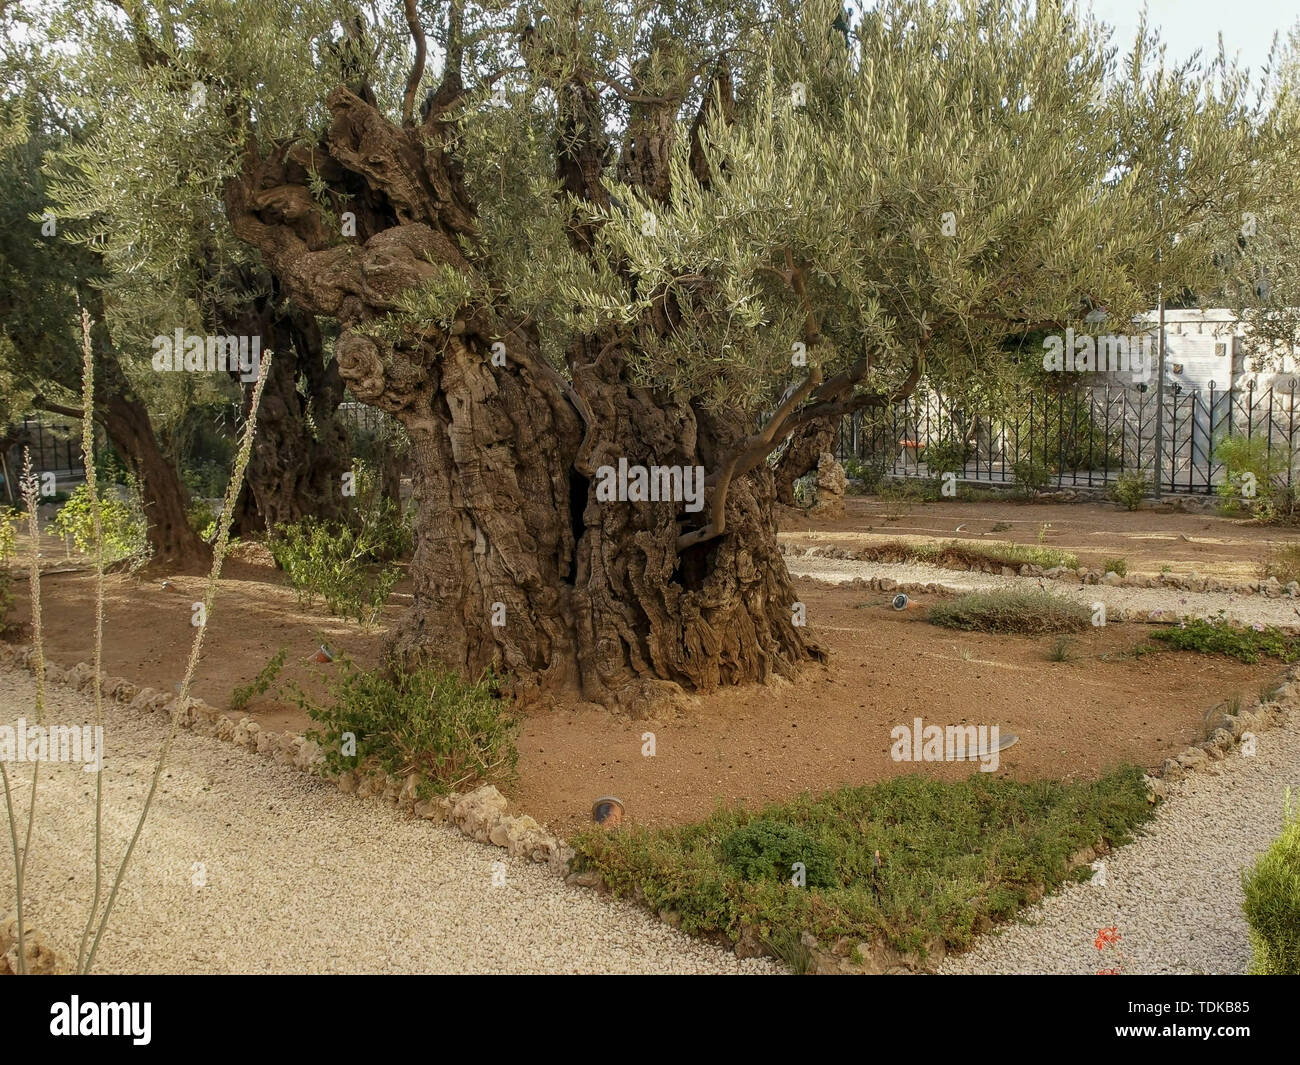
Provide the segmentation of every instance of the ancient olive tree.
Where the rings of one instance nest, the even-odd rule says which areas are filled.
[[[301,312],[338,323],[337,370],[355,398],[393,414],[411,438],[416,497],[415,601],[400,646],[473,672],[495,663],[528,689],[576,683],[589,699],[637,705],[670,693],[787,675],[822,652],[801,621],[775,535],[776,450],[805,462],[838,416],[905,396],[930,372],[983,374],[1003,355],[1006,335],[1075,320],[1098,306],[1118,316],[1144,309],[1162,265],[1149,253],[1158,231],[1146,169],[1120,159],[1121,145],[1154,154],[1167,131],[1131,122],[1127,97],[1101,91],[1116,69],[1101,28],[1068,5],[898,2],[846,19],[837,2],[764,0],[545,0],[529,4],[407,1],[375,23],[348,4],[278,2],[149,4],[120,0],[109,26],[206,86],[204,115],[177,152],[221,193],[226,222]],[[1209,235],[1180,246],[1184,272],[1210,269]],[[185,79],[172,74],[145,84],[161,115]],[[1215,135],[1237,145],[1232,105],[1210,110]]]

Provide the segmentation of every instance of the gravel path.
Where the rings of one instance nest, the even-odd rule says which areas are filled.
[[[1260,595],[1238,596],[1227,593],[1207,593],[1173,589],[1151,589],[1102,585],[1082,585],[1056,580],[1042,580],[1042,586],[1051,593],[1086,604],[1103,601],[1110,612],[1118,608],[1145,611],[1161,610],[1172,616],[1212,617],[1222,610],[1234,621],[1293,627],[1300,625],[1300,604],[1289,598],[1274,599]],[[957,591],[981,591],[1038,588],[1039,578],[999,575],[950,569],[922,563],[879,563],[811,557],[785,556],[790,574],[842,584],[860,578],[888,577],[903,583],[936,583]]]
[[[746,960],[675,931],[630,905],[567,886],[551,874],[437,825],[402,818],[390,807],[344,795],[314,779],[214,739],[181,731],[96,961],[100,972],[776,973],[781,970],[767,960]],[[91,894],[94,776],[76,767],[46,764],[41,767],[36,828],[28,873],[29,927],[39,928],[60,953],[73,956]],[[104,788],[106,855],[116,859],[132,831],[167,724],[164,714],[138,717],[115,705],[106,707]],[[0,671],[0,724],[32,716],[34,682],[27,673]],[[79,725],[93,720],[93,704],[72,689],[51,688],[45,721]],[[6,814],[0,802],[0,911],[11,908],[14,890]],[[20,766],[15,804],[20,825],[25,825],[31,767]]]
[[[1104,858],[1104,884],[1073,883],[1021,914],[1021,922],[979,940],[971,951],[946,960],[940,971],[945,974],[1009,973],[1088,974],[1118,965],[1108,950],[1105,961],[1093,943],[1099,928],[1118,927],[1125,973],[1178,974],[1245,973],[1249,963],[1247,926],[1242,913],[1241,874],[1281,831],[1285,790],[1300,792],[1300,713],[1291,712],[1285,724],[1259,733],[1254,758],[1233,753],[1213,767],[1220,775],[1200,771],[1168,786],[1168,796],[1141,838]]]

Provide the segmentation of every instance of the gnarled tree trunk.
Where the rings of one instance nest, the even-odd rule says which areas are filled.
[[[771,473],[752,458],[753,428],[632,384],[619,341],[599,335],[573,344],[566,377],[543,360],[534,325],[518,315],[494,326],[482,308],[469,307],[446,329],[427,324],[396,341],[369,327],[445,264],[474,277],[482,265],[467,261],[457,237],[473,234],[474,214],[454,160],[439,148],[445,137],[437,105],[420,127],[391,124],[365,99],[342,87],[329,97],[333,121],[319,145],[281,148],[263,159],[249,154],[242,179],[227,186],[227,210],[238,235],[256,247],[293,300],[310,313],[338,318],[341,329],[336,351],[340,375],[358,399],[393,414],[409,434],[415,498],[414,607],[404,624],[399,643],[408,656],[436,658],[472,675],[491,664],[506,669],[524,692],[576,684],[587,698],[639,709],[673,693],[790,675],[820,649],[795,622],[795,594],[777,546]],[[704,510],[687,512],[682,501],[601,501],[592,486],[601,466],[616,466],[621,458],[633,465],[703,467],[709,478]],[[357,214],[357,244],[326,231],[312,206],[308,174],[318,174],[336,197],[336,208]],[[649,135],[639,142],[641,172],[652,166],[644,154],[667,150]]]
[[[272,285],[272,295],[259,297],[235,314],[217,314],[217,328],[230,335],[259,338],[261,353],[275,352],[261,399],[258,426],[246,475],[247,487],[236,506],[236,527],[244,534],[309,517],[334,518],[340,513],[343,498],[341,475],[348,466],[347,435],[336,414],[345,390],[336,365],[326,361],[321,331],[315,317],[277,299]],[[246,415],[252,398],[252,382],[245,382],[244,410]],[[242,373],[231,370],[232,377],[239,379]],[[246,280],[254,288],[255,278]]]

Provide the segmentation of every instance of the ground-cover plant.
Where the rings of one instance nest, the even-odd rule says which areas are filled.
[[[504,781],[512,778],[517,760],[514,739],[519,723],[497,692],[496,679],[490,674],[471,684],[437,665],[402,671],[381,668],[369,672],[355,667],[343,658],[327,704],[316,704],[299,689],[296,701],[319,726],[308,734],[323,750],[327,772],[338,773],[374,762],[393,776],[403,777],[414,772],[422,775],[424,796],[461,789],[472,782]]]
[[[970,593],[946,602],[937,603],[929,608],[927,619],[934,624],[962,630],[1033,635],[1084,631],[1089,627],[1091,615],[1084,605],[1038,590],[1028,591],[999,591]]]
[[[1179,625],[1153,632],[1152,637],[1169,645],[1172,649],[1228,656],[1248,664],[1257,663],[1261,657],[1274,657],[1288,663],[1300,660],[1300,637],[1276,628],[1259,625],[1243,628],[1231,625],[1222,611],[1212,619],[1189,619]]]
[[[721,853],[724,860],[741,878],[752,881],[768,879],[778,882],[793,880],[801,865],[803,878],[808,886],[828,887],[834,884],[834,869],[830,854],[820,841],[798,826],[779,820],[759,818],[731,830],[721,841]]]
[[[1013,916],[1022,905],[1071,878],[1070,855],[1101,840],[1120,845],[1151,815],[1141,769],[1126,766],[1095,782],[1015,781],[978,774],[954,784],[913,775],[771,805],[758,813],[722,808],[700,823],[653,830],[634,825],[613,834],[594,827],[574,839],[578,867],[598,871],[615,894],[636,896],[654,911],[672,911],[687,932],[738,939],[747,926],[777,953],[809,931],[826,947],[842,937],[920,952],[937,941],[954,950],[966,947],[976,933]],[[789,867],[799,861],[807,868],[806,887],[797,886]]]
[[[1149,482],[1145,474],[1139,471],[1120,473],[1117,479],[1107,490],[1108,497],[1131,512],[1139,509],[1149,489]]]
[[[268,661],[248,685],[238,686],[232,690],[228,707],[233,711],[242,711],[253,698],[266,694],[279,675],[285,663],[288,649],[282,646]]]
[[[1300,975],[1300,810],[1293,806],[1289,788],[1284,803],[1283,830],[1267,851],[1259,857],[1252,868],[1241,875],[1245,897],[1243,908],[1248,923],[1252,954],[1251,974],[1260,975]]]
[[[364,525],[357,531],[346,523],[305,518],[297,522],[277,526],[267,544],[275,561],[286,574],[300,601],[309,605],[322,598],[331,614],[354,619],[363,624],[372,624],[378,617],[401,574],[398,566],[379,562],[384,548],[384,533],[377,527]]]
[[[989,542],[958,540],[941,543],[927,543],[892,540],[870,545],[857,551],[856,557],[864,561],[887,562],[922,562],[943,567],[965,569],[982,564],[1018,567],[1027,563],[1045,568],[1063,567],[1068,569],[1078,567],[1078,558],[1074,554],[1052,548],[1003,542]]]
[[[128,560],[133,567],[144,563],[150,556],[146,526],[137,484],[131,479],[127,485],[127,499],[121,499],[114,496],[98,497],[98,518],[103,537],[104,560],[107,565]],[[83,483],[73,490],[54,518],[50,528],[55,534],[71,539],[76,549],[84,554],[92,554],[95,550],[95,517],[93,513],[89,485]]]
[[[1115,558],[1105,560],[1102,565],[1102,573],[1113,572],[1122,577],[1127,575],[1128,569],[1126,560],[1122,558]]]

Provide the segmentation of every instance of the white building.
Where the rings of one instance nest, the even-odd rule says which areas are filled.
[[[1257,393],[1275,386],[1279,392],[1289,391],[1293,380],[1300,391],[1300,364],[1294,351],[1276,345],[1266,357],[1248,354],[1248,326],[1240,322],[1231,310],[1223,308],[1165,310],[1165,377],[1167,389],[1176,385],[1184,391],[1237,388],[1246,389],[1253,384]],[[1157,312],[1151,311],[1140,317],[1154,332],[1158,321]]]

